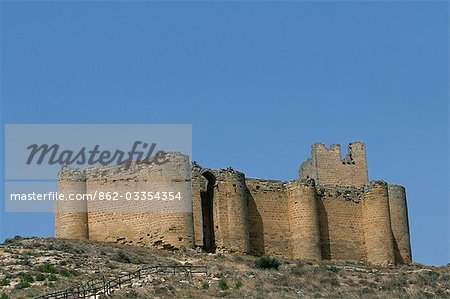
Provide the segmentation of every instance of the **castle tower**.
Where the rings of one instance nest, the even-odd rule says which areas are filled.
[[[312,145],[311,153],[311,157],[304,161],[301,166],[299,172],[299,177],[301,180],[314,179],[317,185],[361,186],[368,184],[368,179],[365,146],[363,142],[353,142],[348,144],[348,151],[346,156],[342,158],[341,150],[341,146],[337,144],[333,144],[328,149],[323,143],[316,143]]]
[[[245,253],[250,252],[250,243],[248,222],[247,189],[245,182],[245,177],[243,173],[230,169],[220,170],[215,172],[216,178],[215,194],[214,199],[216,203],[215,207],[218,214],[218,221],[219,233],[216,237],[217,247],[223,247],[230,251],[243,252]]]
[[[315,188],[313,185],[309,185],[303,184],[297,181],[293,181],[287,186],[288,194],[289,217],[291,234],[292,258],[299,259],[320,260],[322,256],[321,251],[319,222],[318,209]]]
[[[397,263],[412,263],[410,240],[408,220],[407,204],[406,200],[405,189],[403,186],[389,184],[388,186],[390,217],[392,230],[394,238],[395,252],[395,258]]]
[[[166,152],[163,157],[165,163],[158,165],[151,165],[152,174],[141,178],[137,188],[144,190],[152,190],[152,188],[156,190],[179,191],[183,196],[183,200],[178,202],[175,200],[168,211],[164,206],[164,201],[159,202],[162,206],[159,210],[160,217],[153,215],[161,220],[159,223],[162,235],[164,235],[164,241],[174,247],[185,247],[194,248],[194,242],[191,179],[192,174],[189,156],[176,152]],[[158,188],[155,184],[158,181],[161,182]]]
[[[375,181],[370,183],[368,190],[364,195],[362,201],[362,211],[363,227],[366,245],[367,261],[374,264],[384,265],[395,264],[394,245],[390,215],[388,193],[388,187],[386,183],[381,181]]]
[[[87,204],[87,200],[80,200],[84,193],[86,195],[86,183],[84,170],[81,170],[65,167],[60,170],[58,177],[58,190],[59,194],[63,194],[65,199],[69,199],[70,200],[56,201],[54,217],[55,221],[55,235],[57,238],[76,239],[88,239],[88,227]],[[78,199],[70,199],[69,196],[78,196]]]

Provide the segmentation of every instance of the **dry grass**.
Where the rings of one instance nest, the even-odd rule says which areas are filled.
[[[124,273],[149,265],[171,265],[178,264],[209,265],[209,276],[184,277],[179,275],[161,274],[146,277],[129,287],[116,292],[112,298],[222,298],[364,298],[450,298],[450,267],[431,267],[415,264],[384,268],[367,265],[362,263],[299,261],[276,258],[279,263],[278,269],[266,269],[255,266],[261,263],[260,259],[252,256],[235,254],[213,254],[201,253],[191,250],[164,251],[150,248],[86,241],[76,241],[35,238],[31,239],[16,238],[0,246],[0,298],[28,298],[83,283],[94,277],[114,278]]]

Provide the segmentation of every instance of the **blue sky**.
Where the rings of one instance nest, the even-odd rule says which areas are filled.
[[[247,176],[280,179],[295,179],[300,162],[310,154],[310,144],[320,141],[329,144],[364,140],[367,145],[369,177],[405,185],[407,190],[413,257],[416,262],[436,265],[449,264],[449,55],[448,2],[388,2],[295,2],[250,1],[216,2],[129,2],[125,1],[103,2],[23,2],[2,1],[1,9],[1,123],[187,123],[193,125],[193,156],[200,164],[210,167],[233,167],[245,172]],[[52,236],[52,214],[2,213],[0,217],[1,239],[13,236]]]

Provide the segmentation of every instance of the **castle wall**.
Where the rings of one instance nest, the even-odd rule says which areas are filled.
[[[359,186],[368,184],[368,178],[366,162],[365,145],[361,142],[356,142],[348,144],[348,154],[344,157],[341,156],[341,149],[340,145],[331,145],[329,149],[323,143],[315,143],[312,147],[311,157],[302,164],[299,175],[300,179],[313,178],[317,184],[324,185]]]
[[[88,216],[89,222],[89,227],[91,232],[90,239],[101,241],[108,241],[126,243],[159,245],[172,246],[181,245],[177,239],[176,235],[178,230],[184,228],[183,213],[172,213],[168,211],[163,211],[163,208],[153,207],[150,209],[147,205],[152,203],[144,202],[115,202],[113,207],[110,202],[89,202],[88,207],[89,212]],[[87,192],[92,194],[96,191],[101,190],[104,192],[117,192],[121,195],[127,192],[133,192],[137,190],[148,190],[143,182],[137,182],[133,180],[121,180],[117,181],[103,180],[87,180]],[[180,236],[182,242],[186,238],[186,234],[182,233]],[[130,207],[131,203],[135,207]],[[174,227],[168,227],[169,224]],[[144,212],[137,212],[140,210]]]
[[[55,222],[55,236],[59,238],[74,239],[88,239],[89,235],[88,231],[87,206],[86,202],[81,200],[74,200],[70,201],[55,201],[55,212],[54,216]],[[58,189],[59,193],[64,195],[65,198],[69,198],[69,194],[84,194],[86,191],[86,187],[84,171],[72,169],[64,168],[59,172],[58,185]]]
[[[367,257],[367,261],[371,263],[384,265],[393,264],[395,263],[394,245],[393,236],[391,225],[388,192],[388,188],[386,183],[379,181],[373,181],[370,185],[362,200],[363,206],[362,205],[363,225],[365,238]]]
[[[388,184],[388,188],[390,215],[391,226],[393,234],[394,239],[395,259],[397,263],[410,263],[412,262],[409,230],[407,205],[405,192],[405,188],[401,186]]]
[[[167,247],[193,247],[193,232],[191,194],[189,188],[185,188],[190,182],[191,171],[188,156],[176,154],[166,154],[167,162],[160,165],[144,163],[140,164],[109,166],[93,167],[86,170],[86,181],[84,190],[79,189],[78,193],[84,193],[90,195],[96,194],[96,200],[86,200],[88,213],[83,213],[89,228],[89,239],[103,241],[109,241],[125,243],[142,243]],[[137,191],[140,197],[142,192],[146,193],[152,191],[180,191],[184,200],[171,202],[160,200],[138,200],[127,200],[128,195],[135,196]],[[59,191],[72,192],[71,185],[66,182],[60,182]],[[109,193],[111,197],[115,196],[117,200],[101,200],[100,196]],[[57,226],[61,226],[62,217],[58,216]],[[72,216],[71,221],[78,219]]]
[[[287,194],[283,182],[266,180],[252,179],[247,179],[246,182],[249,192],[249,202],[248,206],[249,220],[249,225],[251,252],[259,255],[264,254],[278,256],[283,256],[292,257],[292,249],[290,237],[289,212]]]
[[[320,233],[322,248],[322,257],[325,259],[348,260],[365,260],[366,258],[364,232],[363,233],[362,221],[360,197],[362,192],[361,188],[341,187],[318,187],[318,205],[320,224]]]
[[[292,258],[299,259],[320,260],[322,257],[322,251],[321,246],[318,208],[315,186],[302,184],[297,181],[295,181],[288,184],[287,191],[290,232],[290,241],[292,249]]]

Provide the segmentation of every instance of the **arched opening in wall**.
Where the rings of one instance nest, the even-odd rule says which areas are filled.
[[[215,242],[214,223],[214,215],[213,210],[214,202],[214,188],[216,180],[214,175],[210,172],[204,172],[203,175],[207,180],[207,186],[206,191],[201,192],[201,199],[203,230],[203,242],[204,250],[208,252],[215,252],[216,246]]]

